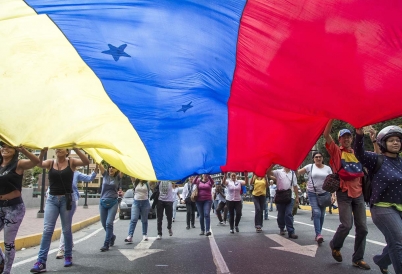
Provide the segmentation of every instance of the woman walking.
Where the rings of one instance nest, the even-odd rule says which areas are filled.
[[[4,252],[0,247],[0,273],[10,273],[15,255],[15,251],[14,242],[20,226],[25,214],[25,207],[21,195],[23,174],[24,170],[32,168],[39,163],[39,159],[23,147],[16,148],[0,142],[1,157],[0,158],[0,231],[4,229],[4,244],[6,248]],[[28,159],[18,159],[19,153],[20,152],[25,155]]]
[[[62,232],[65,240],[64,267],[68,267],[72,266],[72,233],[71,228],[72,222],[72,218],[76,205],[74,199],[72,186],[74,173],[78,166],[85,166],[89,164],[89,160],[82,151],[76,148],[73,149],[80,158],[68,158],[69,153],[69,149],[55,149],[56,159],[43,160],[44,156],[47,151],[47,147],[41,151],[39,158],[39,167],[48,169],[49,189],[49,194],[45,204],[44,227],[37,261],[30,271],[34,273],[46,272],[46,263],[52,237],[59,214],[60,215],[62,227]]]
[[[128,235],[125,241],[131,243],[136,226],[138,221],[140,215],[141,216],[142,230],[143,240],[146,241],[148,240],[147,232],[148,226],[148,215],[150,208],[149,198],[151,194],[148,182],[144,180],[134,179],[132,176],[131,179],[134,185],[133,187],[134,195],[134,200],[132,204],[131,213],[131,218]]]
[[[101,252],[108,251],[110,246],[114,245],[116,237],[113,233],[113,224],[118,207],[118,191],[121,185],[121,179],[123,174],[114,167],[109,165],[107,172],[102,164],[100,164],[99,167],[103,177],[102,187],[99,207],[100,215],[101,222],[106,234],[103,246],[100,249]]]
[[[264,206],[266,203],[266,193],[268,186],[267,179],[263,177],[258,177],[254,175],[251,181],[251,185],[253,185],[253,190],[252,192],[254,205],[255,207],[255,224],[256,232],[258,233],[262,232],[263,220],[263,214]]]
[[[370,209],[373,222],[384,235],[387,244],[383,250],[382,254],[373,256],[373,261],[379,266],[381,273],[388,273],[388,266],[392,264],[396,273],[402,273],[402,160],[399,155],[402,150],[401,144],[402,138],[402,129],[397,126],[388,126],[381,130],[377,137],[376,143],[379,145],[382,155],[370,152],[364,150],[363,133],[363,129],[356,129],[356,140],[354,149],[356,157],[368,170],[369,176],[372,180],[372,193],[370,199]]]
[[[223,182],[227,189],[226,202],[228,208],[229,214],[230,233],[234,234],[234,228],[239,233],[239,229],[238,227],[242,214],[241,190],[242,185],[245,185],[245,181],[237,179],[237,173],[232,172],[229,179],[226,179],[227,173],[224,174]]]
[[[212,203],[212,189],[214,182],[210,175],[206,174],[202,174],[200,179],[198,175],[194,181],[194,183],[198,189],[198,197],[196,203],[197,208],[200,215],[200,221],[201,231],[200,235],[204,235],[209,236],[211,235],[210,228],[210,214]]]
[[[173,215],[172,222],[176,221],[175,220],[176,213],[177,209],[177,204],[181,202],[181,198],[179,192],[178,194],[179,189],[175,183],[172,183],[172,190],[175,200],[174,198],[173,207]]]
[[[323,184],[326,177],[330,174],[332,174],[332,169],[328,166],[323,164],[323,155],[317,151],[313,153],[313,159],[314,163],[307,165],[298,171],[299,176],[308,173],[308,178],[307,187],[309,202],[312,208],[312,217],[314,222],[315,234],[315,241],[320,244],[324,241],[322,234],[321,234],[324,221],[325,214],[325,210],[328,205],[322,206],[318,203],[318,196],[331,195],[331,194],[322,189]],[[333,193],[331,199],[331,203],[334,203],[335,199],[335,193]]]

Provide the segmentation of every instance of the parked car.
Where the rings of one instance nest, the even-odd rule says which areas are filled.
[[[123,220],[126,216],[130,217],[131,219],[131,210],[132,204],[134,200],[134,194],[133,189],[130,189],[125,192],[121,201],[120,204],[119,218]],[[151,206],[148,216],[149,219],[153,219],[156,218],[156,209],[153,209]],[[150,205],[152,205],[152,203],[150,200]]]
[[[176,207],[176,210],[182,209],[186,210],[186,206],[185,202],[184,204],[179,203],[181,202],[179,200]],[[186,199],[182,196],[183,188],[184,187],[179,187],[178,193],[182,199],[183,202]],[[176,197],[177,199],[177,196]]]

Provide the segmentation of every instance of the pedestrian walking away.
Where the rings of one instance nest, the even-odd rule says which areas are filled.
[[[388,273],[388,267],[392,264],[396,273],[402,273],[402,160],[399,155],[402,150],[401,146],[402,136],[402,129],[397,126],[388,126],[380,131],[375,141],[378,145],[383,155],[370,152],[364,150],[363,133],[363,129],[356,129],[356,133],[355,152],[358,159],[367,169],[372,183],[372,192],[370,198],[370,208],[373,222],[383,234],[387,244],[381,254],[373,256],[373,261],[380,269],[381,273]]]
[[[264,204],[266,204],[266,194],[268,186],[267,179],[264,177],[258,177],[255,175],[253,175],[252,179],[250,184],[254,187],[252,192],[254,205],[255,207],[255,216],[254,220],[256,231],[257,233],[262,232],[263,222],[263,216]]]
[[[25,206],[21,197],[23,174],[24,170],[32,168],[39,163],[39,158],[34,155],[23,147],[13,147],[3,142],[0,142],[0,149],[1,153],[0,162],[0,185],[2,186],[0,189],[0,231],[4,229],[4,244],[5,248],[4,252],[0,247],[0,273],[10,273],[15,257],[15,247],[14,242],[20,226],[25,214]],[[19,160],[19,154],[20,152],[28,158]]]
[[[101,223],[106,233],[105,238],[103,245],[100,249],[101,253],[102,252],[108,251],[110,247],[114,245],[116,239],[116,235],[114,235],[114,220],[117,212],[118,206],[118,191],[121,187],[121,181],[123,173],[118,171],[114,166],[108,166],[108,170],[105,170],[104,166],[100,163],[99,167],[103,177],[103,180],[101,188],[101,194],[99,207]]]
[[[319,245],[325,240],[321,234],[325,216],[325,210],[328,205],[323,205],[319,203],[318,198],[322,198],[326,196],[331,196],[331,205],[335,200],[335,193],[331,194],[322,189],[322,186],[326,177],[330,174],[332,174],[332,169],[328,166],[323,164],[323,154],[317,151],[313,153],[313,159],[314,163],[305,166],[301,169],[297,171],[299,175],[308,174],[307,190],[308,194],[309,201],[313,212],[312,217],[314,222],[315,236],[315,240]]]
[[[204,235],[209,236],[211,235],[210,226],[210,213],[212,205],[212,189],[214,185],[214,182],[210,175],[206,174],[202,174],[201,177],[197,175],[194,180],[194,184],[198,189],[198,195],[196,203],[197,209],[200,215],[199,219],[201,231],[200,235]]]
[[[173,210],[173,203],[176,198],[174,194],[172,185],[175,182],[169,181],[160,181],[157,186],[155,190],[159,192],[159,195],[157,205],[157,240],[162,240],[162,224],[164,212],[165,212],[167,220],[167,227],[169,235],[173,236],[172,226]]]
[[[172,218],[172,222],[176,221],[175,220],[177,208],[177,204],[181,202],[182,199],[181,198],[179,192],[178,194],[179,189],[175,183],[172,184],[172,189],[174,197],[173,209]]]
[[[186,225],[187,223],[186,230],[190,229],[190,222],[192,228],[195,228],[195,215],[196,207],[196,203],[191,201],[191,196],[193,188],[193,184],[194,176],[192,176],[186,181],[188,182],[184,185],[182,195],[184,199],[184,201],[182,200],[181,202],[186,204]]]
[[[75,158],[68,158],[69,153],[69,149],[55,149],[56,159],[43,160],[44,156],[48,149],[44,147],[41,151],[39,158],[39,167],[48,169],[49,189],[49,194],[46,200],[44,218],[44,227],[37,261],[30,271],[34,273],[46,272],[46,263],[52,237],[59,214],[60,215],[65,244],[64,263],[64,267],[68,267],[72,266],[72,231],[71,229],[73,213],[76,207],[75,198],[72,194],[73,190],[72,186],[74,174],[77,167],[89,165],[89,160],[81,150],[74,148],[75,153],[79,156],[79,159]]]
[[[276,183],[275,185],[273,180],[270,180],[270,184],[269,188],[270,194],[270,207],[269,211],[273,212],[273,205],[276,192],[277,188]]]
[[[295,172],[285,167],[282,169],[276,170],[272,170],[272,166],[268,171],[268,175],[274,177],[276,180],[277,187],[275,203],[278,211],[277,220],[278,226],[280,230],[280,235],[285,235],[285,226],[287,231],[289,238],[296,239],[299,237],[295,233],[294,222],[294,218],[292,214],[293,206],[295,203],[298,204],[298,190],[297,177]],[[278,198],[280,191],[286,195],[286,199],[281,201]]]
[[[336,192],[339,214],[339,218],[341,223],[329,244],[330,246],[333,258],[338,262],[342,262],[343,258],[341,252],[345,240],[353,226],[353,219],[356,227],[354,250],[352,258],[352,265],[365,270],[370,270],[370,266],[364,261],[364,257],[366,242],[366,237],[368,232],[366,220],[366,208],[362,190],[362,178],[364,174],[362,165],[357,159],[351,146],[353,139],[352,135],[349,129],[343,129],[338,132],[338,139],[340,146],[336,145],[330,134],[332,128],[333,120],[330,120],[327,124],[323,134],[326,141],[326,148],[331,157],[330,164],[332,171],[338,173],[340,180],[340,188]]]
[[[147,232],[148,226],[148,216],[150,209],[149,197],[152,195],[149,185],[148,181],[137,179],[130,177],[133,184],[133,188],[134,194],[133,201],[131,209],[131,218],[129,226],[129,230],[127,238],[126,237],[125,242],[131,243],[136,226],[140,216],[141,216],[142,230],[143,240],[146,241],[148,240]]]
[[[225,173],[223,181],[227,189],[226,200],[227,205],[229,213],[229,218],[230,230],[229,232],[233,235],[234,231],[239,232],[239,224],[241,219],[242,213],[241,189],[244,184],[245,186],[245,181],[237,179],[237,174],[233,172],[229,174],[229,179],[226,179],[228,174],[229,173]]]
[[[93,181],[95,178],[98,172],[98,164],[96,164],[95,170],[89,175],[84,174],[76,170],[74,173],[72,186],[75,203],[75,207],[72,213],[73,216],[78,206],[78,204],[80,196],[77,185],[78,181],[89,182]],[[61,233],[59,244],[59,248],[58,251],[56,255],[56,259],[63,259],[64,257],[64,250],[65,244],[64,235],[65,234]]]

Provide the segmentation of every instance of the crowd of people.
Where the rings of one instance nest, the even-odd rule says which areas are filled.
[[[342,262],[343,258],[341,252],[344,242],[354,224],[355,228],[355,242],[351,265],[368,271],[371,267],[364,260],[366,241],[368,231],[366,219],[366,204],[363,193],[363,179],[365,172],[371,183],[372,192],[369,205],[374,223],[383,234],[387,244],[381,254],[373,256],[374,263],[380,268],[381,273],[388,273],[388,267],[392,264],[397,274],[402,272],[402,161],[399,155],[401,151],[402,129],[396,125],[383,128],[376,137],[375,132],[370,132],[370,138],[374,145],[374,152],[364,150],[363,130],[357,127],[355,141],[352,149],[353,134],[349,129],[341,129],[338,134],[338,146],[330,135],[333,121],[330,120],[323,133],[330,158],[329,166],[324,164],[323,154],[318,151],[313,153],[313,162],[297,170],[268,168],[265,176],[254,175],[249,182],[239,179],[236,172],[224,173],[223,180],[215,182],[210,175],[204,174],[186,178],[181,196],[174,181],[159,181],[152,190],[149,182],[131,177],[133,185],[134,199],[131,210],[131,217],[125,242],[131,243],[138,220],[141,216],[143,242],[148,240],[148,215],[151,205],[149,201],[154,200],[152,207],[156,207],[157,217],[157,240],[161,240],[163,235],[162,222],[165,214],[169,236],[173,235],[172,223],[175,221],[177,203],[186,204],[186,229],[196,228],[196,211],[199,218],[200,235],[211,236],[211,208],[216,215],[218,225],[225,226],[229,222],[229,234],[239,233],[242,214],[244,186],[249,183],[255,208],[254,225],[257,233],[262,233],[264,220],[268,220],[268,211],[273,211],[276,205],[279,234],[295,240],[299,237],[296,233],[292,209],[299,204],[297,175],[307,175],[307,194],[312,210],[312,217],[314,225],[315,240],[319,245],[324,242],[322,232],[325,216],[325,210],[336,202],[338,206],[340,224],[329,244],[333,258],[338,262]],[[106,168],[100,163],[91,175],[85,175],[76,170],[79,166],[89,165],[89,160],[80,149],[73,148],[79,158],[70,158],[68,149],[56,149],[56,159],[43,160],[47,147],[37,157],[23,147],[13,147],[2,142],[0,164],[0,229],[4,231],[4,239],[5,251],[0,249],[0,273],[10,273],[15,255],[14,242],[25,212],[25,208],[21,196],[23,171],[37,166],[48,170],[49,186],[45,208],[44,227],[37,261],[31,270],[32,273],[45,272],[49,249],[56,222],[60,215],[62,226],[62,235],[58,252],[55,258],[64,259],[64,267],[73,266],[72,253],[73,243],[71,227],[73,217],[79,197],[77,185],[77,181],[92,181],[99,171],[103,178],[99,208],[101,223],[105,231],[105,238],[100,251],[105,252],[115,244],[116,236],[113,230],[113,224],[122,194],[121,185],[123,173],[110,165]],[[339,178],[339,187],[332,193],[326,191],[324,186],[327,178],[331,173],[337,173]],[[19,159],[19,153],[23,154],[26,159]]]

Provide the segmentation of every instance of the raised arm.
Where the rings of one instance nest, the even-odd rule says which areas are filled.
[[[26,148],[21,146],[15,149],[25,155],[28,159],[22,159],[18,161],[18,164],[17,169],[21,169],[20,170],[22,174],[23,170],[29,169],[34,167],[34,166],[38,165],[40,161],[39,158],[27,150],[25,149]]]
[[[46,146],[45,148],[41,150],[39,157],[39,161],[37,165],[38,167],[46,169],[50,169],[51,166],[50,166],[53,160],[51,159],[44,160],[44,155],[47,153],[48,149]]]
[[[375,153],[380,154],[381,154],[381,151],[379,145],[377,144],[376,137],[376,132],[374,128],[372,128],[369,130],[370,134],[370,138],[373,144],[374,150]]]
[[[298,170],[297,173],[298,175],[302,175],[306,173],[306,168],[305,167],[303,168]]]
[[[333,123],[333,119],[329,120],[327,124],[323,133],[323,135],[325,139],[327,144],[330,144],[334,141],[333,140],[330,134],[332,127]]]
[[[105,171],[105,168],[101,162],[99,165],[100,174],[103,175]]]
[[[227,184],[226,180],[227,178],[227,172],[225,172],[224,175],[222,182],[222,184],[226,186]]]
[[[88,158],[81,150],[77,148],[72,148],[79,157],[79,159],[74,158],[70,158],[72,162],[72,168],[74,168],[74,169],[78,166],[85,166],[90,164],[88,163],[90,163]]]
[[[256,179],[256,175],[254,173],[253,176],[250,182],[250,185],[253,185]]]

